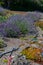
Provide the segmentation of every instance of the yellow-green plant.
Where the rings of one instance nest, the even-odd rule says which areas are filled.
[[[33,48],[32,47],[24,49],[21,53],[26,56],[27,59],[34,60],[38,60],[40,57],[40,49],[36,48]]]
[[[2,48],[4,43],[4,39],[3,41],[0,37],[0,48]]]

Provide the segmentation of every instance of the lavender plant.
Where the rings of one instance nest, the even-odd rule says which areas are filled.
[[[33,14],[29,13],[29,14],[24,15],[26,16],[22,15],[14,15],[10,17],[9,18],[5,23],[1,23],[0,26],[0,35],[8,37],[17,37],[23,34],[24,35],[29,33],[34,34],[36,34],[37,31],[35,26],[34,23],[36,21],[39,19],[40,15],[35,13]]]

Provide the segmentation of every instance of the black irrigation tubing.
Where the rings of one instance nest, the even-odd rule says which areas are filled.
[[[1,54],[0,53],[0,58],[4,55],[10,53],[11,53],[10,56],[11,56],[13,52],[18,50],[20,48],[15,49],[14,47],[11,51],[5,52]]]

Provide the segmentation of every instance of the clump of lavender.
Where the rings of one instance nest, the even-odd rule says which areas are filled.
[[[35,26],[34,23],[35,21],[39,19],[39,15],[35,13],[33,14],[29,13],[31,14],[24,15],[26,16],[22,15],[14,15],[10,17],[9,18],[6,22],[6,23],[1,24],[0,27],[0,34],[7,37],[17,37],[21,35],[25,35],[29,33],[34,34],[36,34],[37,31]],[[36,17],[36,15],[37,15],[37,16]]]
[[[39,12],[28,12],[26,16],[26,18],[31,18],[32,21],[35,22],[40,19],[40,15],[41,16]]]
[[[17,37],[23,34],[25,35],[28,31],[27,24],[26,22],[19,21],[16,21],[12,22],[7,22],[5,26],[5,30],[7,34],[6,36],[9,37]]]

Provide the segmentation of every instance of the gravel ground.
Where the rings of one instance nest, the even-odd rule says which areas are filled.
[[[19,52],[23,50],[25,48],[31,45],[29,44],[27,44],[25,40],[23,40],[15,38],[10,38],[8,39],[9,38],[5,39],[5,44],[6,42],[7,46],[8,47],[4,48],[5,52],[8,51],[13,50],[11,49],[15,47],[16,48],[20,46],[21,45],[20,49],[16,52],[13,53],[13,56],[15,54],[19,54]],[[43,65],[43,64],[39,64],[32,61],[31,63],[33,63],[30,65]],[[0,65],[8,65],[5,63],[6,64],[2,63],[2,59],[0,59]],[[34,46],[34,45],[33,44],[33,46]]]

